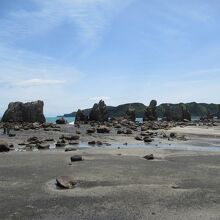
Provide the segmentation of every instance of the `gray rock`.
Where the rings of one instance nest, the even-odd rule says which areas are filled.
[[[89,118],[90,121],[103,122],[108,121],[108,116],[109,118],[108,114],[107,107],[104,101],[100,100],[100,102],[95,104],[94,105],[90,113]]]
[[[0,140],[0,152],[6,152],[10,151],[10,149],[7,142],[6,142],[2,140]]]
[[[70,159],[71,161],[72,162],[82,161],[83,160],[82,156],[76,155],[73,156],[72,155]]]
[[[13,102],[8,105],[8,108],[4,114],[2,118],[2,122],[21,122],[19,123],[26,122],[32,123],[36,122],[43,123],[46,121],[45,117],[43,113],[43,108],[44,104],[43,101],[38,101],[34,102],[30,102],[26,103],[18,102]]]
[[[61,176],[57,178],[56,181],[57,186],[64,189],[71,189],[76,185],[76,181],[74,181],[74,179],[72,177],[68,176]]]
[[[146,109],[145,113],[144,114],[143,121],[155,121],[157,120],[157,116],[156,111],[157,102],[156,100],[152,100],[149,105]]]
[[[144,156],[144,159],[149,160],[154,160],[154,156],[155,155],[152,154]]]

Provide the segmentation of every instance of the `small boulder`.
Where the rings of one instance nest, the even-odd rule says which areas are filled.
[[[83,160],[82,156],[76,155],[73,156],[72,155],[70,159],[71,161],[72,162],[82,161]]]
[[[147,155],[143,157],[144,159],[149,160],[154,160],[154,155],[152,154],[148,155]]]
[[[97,128],[97,133],[110,133],[110,129],[106,126],[99,126],[101,127]]]
[[[7,142],[6,142],[2,140],[0,140],[0,152],[6,152],[10,151],[10,149]]]
[[[56,179],[56,183],[58,187],[65,189],[69,189],[73,188],[76,184],[76,180],[75,182],[72,177],[68,176],[61,176],[57,178]]]

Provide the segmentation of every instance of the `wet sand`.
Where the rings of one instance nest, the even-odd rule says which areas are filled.
[[[177,127],[165,132],[169,133],[174,131],[180,134],[186,134],[187,141],[160,139],[155,138],[153,143],[146,145],[142,145],[134,139],[135,133],[129,136],[109,134],[93,135],[87,135],[82,131],[80,141],[79,150],[72,152],[64,152],[63,148],[59,149],[24,152],[14,151],[0,154],[0,219],[75,219],[102,220],[109,219],[131,220],[160,219],[166,220],[179,219],[183,220],[187,219],[219,219],[220,213],[220,151],[182,150],[178,150],[179,146],[201,146],[197,140],[201,139],[205,147],[218,147],[219,141],[218,135],[212,133],[218,133],[220,127],[200,128],[192,132],[191,127]],[[63,126],[61,132],[27,131],[16,131],[16,137],[10,138],[0,134],[0,138],[15,144],[26,140],[26,138],[34,135],[40,138],[51,137],[58,139],[61,134],[72,134],[76,129],[72,126]],[[77,184],[73,189],[63,190],[56,187],[55,178],[65,175],[73,177]],[[114,146],[86,147],[85,143],[92,139],[110,143]],[[82,155],[84,160],[80,162],[75,162],[70,165],[70,159],[71,155]],[[144,155],[154,153],[155,160],[150,161],[143,159]],[[177,149],[168,149],[162,146],[169,146],[173,146]],[[204,136],[200,129],[204,129],[208,136]],[[122,144],[128,142],[127,146]]]

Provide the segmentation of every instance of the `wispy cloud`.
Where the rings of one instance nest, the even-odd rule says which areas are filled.
[[[15,87],[31,87],[35,86],[56,85],[63,84],[66,82],[63,80],[58,80],[42,79],[28,79],[30,80],[17,81],[9,83],[10,86]]]

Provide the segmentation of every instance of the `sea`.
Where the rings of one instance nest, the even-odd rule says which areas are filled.
[[[46,117],[46,122],[51,123],[56,123],[56,120],[62,117]],[[63,117],[68,123],[73,124],[75,120],[75,117]]]
[[[62,117],[46,117],[46,122],[51,123],[56,123],[56,120]],[[75,117],[63,117],[69,124],[73,124],[75,120]],[[135,120],[141,123],[143,122],[143,119],[142,118],[138,118]]]

